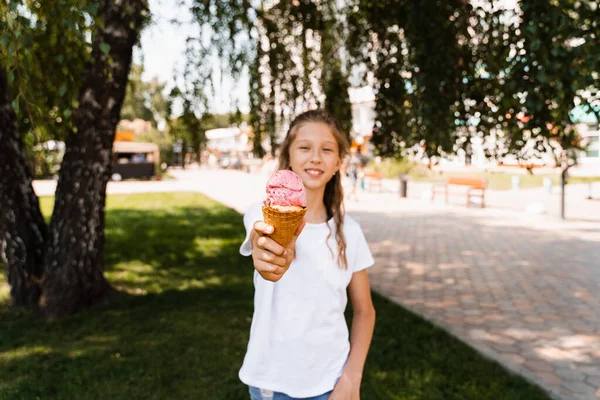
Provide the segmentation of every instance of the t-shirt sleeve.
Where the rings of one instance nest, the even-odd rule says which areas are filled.
[[[357,272],[370,267],[374,265],[374,260],[366,239],[362,230],[359,225],[356,235],[355,255],[353,265],[351,266],[353,273]]]
[[[239,251],[241,255],[246,256],[250,256],[252,253],[252,244],[250,240],[250,234],[253,228],[254,223],[259,220],[263,220],[261,205],[260,203],[256,203],[249,207],[249,208],[244,215],[243,220],[244,226],[246,231],[246,235],[244,240],[240,247]]]

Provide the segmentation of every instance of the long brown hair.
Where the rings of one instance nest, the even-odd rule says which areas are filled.
[[[336,119],[325,111],[319,110],[311,110],[298,115],[293,121],[290,126],[285,139],[281,147],[281,151],[279,157],[279,169],[290,169],[290,148],[301,126],[307,123],[324,123],[329,127],[338,145],[338,151],[341,163],[348,152],[349,146],[348,140]],[[346,254],[346,242],[343,229],[345,211],[343,202],[344,196],[340,173],[338,170],[326,185],[323,199],[327,214],[327,220],[334,218],[336,229],[336,238],[338,250],[338,264],[340,268],[347,269],[348,265]],[[333,254],[328,242],[332,234],[330,225],[328,225],[330,232],[326,241],[330,251]]]

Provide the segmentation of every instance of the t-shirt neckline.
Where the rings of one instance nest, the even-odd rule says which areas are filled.
[[[331,217],[330,219],[324,222],[318,223],[306,223],[306,227],[313,228],[313,227],[315,228],[325,226],[334,221],[334,217]]]

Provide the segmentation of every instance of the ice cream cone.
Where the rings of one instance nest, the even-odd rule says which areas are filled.
[[[264,222],[274,227],[274,232],[269,236],[279,244],[284,247],[288,245],[295,233],[298,227],[301,223],[306,212],[306,207],[289,207],[279,208],[276,206],[263,206],[262,209],[264,220]]]

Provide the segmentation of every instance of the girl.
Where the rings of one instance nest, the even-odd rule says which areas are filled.
[[[337,122],[323,111],[309,111],[298,116],[292,123],[282,146],[279,162],[279,169],[290,169],[302,178],[307,194],[307,213],[290,244],[285,249],[267,236],[274,229],[263,222],[260,203],[249,208],[244,217],[247,236],[240,249],[241,255],[252,256],[254,267],[254,313],[247,352],[238,377],[250,387],[251,400],[278,400],[289,399],[336,400],[359,399],[363,368],[373,333],[375,318],[366,268],[372,266],[374,262],[361,228],[358,223],[344,212],[341,178],[338,172],[343,158],[348,151],[348,143]],[[347,300],[347,290],[354,310],[351,336],[344,317]]]

